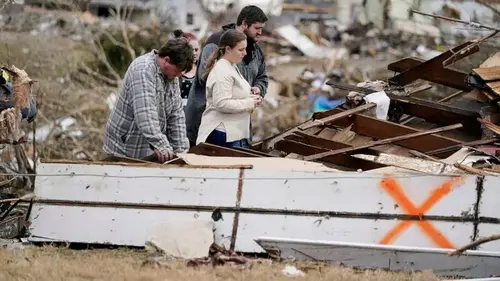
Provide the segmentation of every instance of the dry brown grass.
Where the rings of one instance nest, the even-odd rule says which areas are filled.
[[[174,280],[191,281],[214,280],[291,280],[281,272],[285,265],[265,262],[255,264],[251,268],[247,267],[224,266],[220,267],[203,266],[196,268],[188,267],[182,262],[171,262],[161,266],[143,265],[144,261],[152,255],[145,252],[126,250],[98,250],[78,251],[66,249],[48,247],[22,250],[14,250],[0,249],[0,280],[28,280],[39,281],[48,280],[53,281],[62,280],[66,281],[81,280],[139,280],[143,281],[152,280]],[[353,270],[331,266],[307,265],[296,266],[306,272],[306,276],[298,279],[311,281],[330,280],[352,281],[357,280],[376,281],[399,281],[405,280],[426,281],[439,280],[431,273],[400,274],[381,271],[371,271],[357,272]]]

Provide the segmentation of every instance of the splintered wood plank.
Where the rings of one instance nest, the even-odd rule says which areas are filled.
[[[342,127],[347,127],[352,124],[353,125],[352,130],[358,134],[378,139],[383,139],[418,132],[420,131],[411,127],[398,124],[382,120],[369,116],[361,114],[356,114],[346,118],[334,121],[333,124]],[[425,152],[451,146],[462,143],[457,140],[438,135],[428,135],[412,139],[395,142],[394,144],[410,149],[416,150],[421,152]],[[316,113],[314,118],[320,118],[341,111],[341,109],[336,108],[325,112]],[[454,152],[452,151],[450,155]]]
[[[459,71],[448,68],[440,68],[432,70],[431,72],[423,72],[419,74],[421,75],[419,78],[427,81],[443,85],[449,87],[465,91],[467,92],[473,89],[464,82],[467,74]],[[395,62],[388,65],[388,70],[402,73],[425,62],[424,60],[414,57],[407,57]]]
[[[427,135],[454,129],[460,128],[463,126],[460,124],[456,124],[448,126],[429,130],[410,134],[391,138],[381,140],[354,147],[340,149],[333,151],[328,151],[305,157],[304,160],[309,161],[320,159],[327,156],[336,155],[353,152],[359,150],[373,147],[379,145],[387,144],[395,142],[401,140],[414,138],[420,136]]]
[[[349,155],[337,155],[323,158],[322,161],[333,164],[338,166],[347,168],[349,170],[356,170],[360,169],[364,171],[386,167],[388,166],[386,165],[363,159],[356,158]],[[330,150],[326,149],[309,145],[292,140],[286,139],[287,140],[282,140],[276,143],[276,148],[282,151],[289,153],[295,153],[301,155],[306,156],[328,151]]]
[[[402,86],[406,85],[426,75],[432,77],[439,73],[442,68],[443,70],[443,63],[455,54],[460,51],[460,55],[455,58],[458,60],[479,51],[479,47],[477,46],[463,50],[476,42],[468,41],[454,48],[420,64],[405,71],[389,79],[391,83]]]
[[[487,83],[488,88],[489,88],[498,96],[500,96],[500,81],[497,81],[493,82]]]
[[[496,67],[478,68],[473,69],[473,72],[479,76],[480,76],[483,81],[488,82],[498,80],[500,80],[500,66],[494,66]]]

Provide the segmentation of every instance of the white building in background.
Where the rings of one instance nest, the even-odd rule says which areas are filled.
[[[463,24],[441,21],[436,25],[433,23],[434,19],[430,17],[414,14],[411,18],[408,9],[412,7],[426,13],[433,14],[438,14],[450,17],[458,17],[462,20],[467,21],[478,21],[485,24],[496,25],[498,15],[492,9],[500,10],[500,0],[482,0],[486,5],[480,3],[473,0],[392,0],[366,1],[366,5],[365,9],[360,9],[364,0],[337,0],[337,19],[343,24],[349,25],[355,17],[362,22],[372,21],[377,27],[383,27],[384,4],[389,2],[389,17],[392,22],[393,27],[409,32],[435,36],[455,34],[472,35],[480,35],[485,33],[465,28]]]
[[[281,12],[281,5],[283,2],[283,0],[201,0],[204,7],[211,13],[218,14],[227,12],[228,7],[232,6],[233,9],[239,11],[245,6],[250,5],[255,5],[262,9],[267,15],[274,16],[279,16]]]

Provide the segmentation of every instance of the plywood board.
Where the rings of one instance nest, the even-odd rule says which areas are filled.
[[[496,82],[491,82],[487,83],[488,88],[492,90],[494,94],[499,95],[500,95],[500,81],[494,81]]]
[[[473,69],[474,73],[478,75],[484,81],[488,82],[498,80],[500,80],[500,66],[493,66],[495,67],[491,67],[477,68]]]

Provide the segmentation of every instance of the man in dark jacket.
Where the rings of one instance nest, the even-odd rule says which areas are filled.
[[[202,79],[208,57],[217,49],[219,44],[221,35],[228,29],[235,29],[245,33],[247,37],[247,53],[242,62],[237,65],[239,70],[252,87],[253,94],[260,94],[263,98],[266,94],[268,83],[268,76],[263,51],[257,43],[261,34],[264,26],[268,19],[264,12],[256,6],[251,5],[243,8],[238,16],[236,24],[230,24],[223,26],[221,31],[215,33],[208,38],[200,54],[197,65],[197,72],[192,85],[185,110],[187,133],[191,146],[195,145],[202,116],[206,104],[205,85],[205,81]]]

